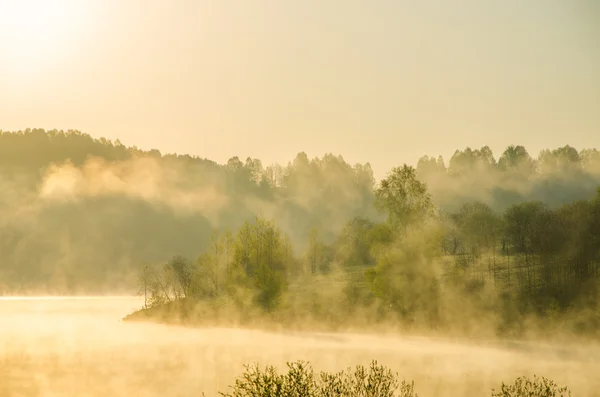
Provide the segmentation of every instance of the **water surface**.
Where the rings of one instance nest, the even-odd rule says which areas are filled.
[[[247,363],[272,364],[283,367],[288,360],[309,360],[317,370],[339,370],[375,359],[399,372],[401,379],[414,380],[420,396],[489,396],[491,387],[497,387],[501,381],[512,381],[516,376],[536,374],[552,378],[558,383],[568,384],[576,396],[595,396],[600,388],[600,349],[594,345],[576,347],[507,345],[502,347],[476,345],[431,339],[349,334],[281,334],[235,329],[198,329],[143,323],[123,323],[120,318],[142,306],[140,298],[128,297],[67,298],[0,298],[0,396],[199,396],[203,390],[207,396],[216,395],[217,390],[225,391]]]

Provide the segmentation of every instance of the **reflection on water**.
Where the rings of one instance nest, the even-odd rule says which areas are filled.
[[[597,346],[585,346],[564,359],[564,353],[555,348],[533,349],[486,347],[415,338],[397,338],[362,335],[276,334],[234,329],[196,329],[153,324],[123,323],[120,318],[143,305],[141,299],[128,297],[104,297],[100,298],[0,298],[0,396],[198,396],[202,390],[209,396],[226,389],[247,363],[257,362],[282,366],[289,360],[308,360],[319,370],[339,370],[375,359],[399,372],[401,378],[414,379],[420,396],[485,396],[503,380],[510,381],[519,375],[538,374],[569,385],[575,396],[594,396],[600,388],[598,359],[600,352]]]

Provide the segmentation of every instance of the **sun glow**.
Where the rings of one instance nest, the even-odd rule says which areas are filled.
[[[22,75],[40,69],[40,64],[48,65],[57,62],[67,54],[72,47],[84,23],[85,2],[72,0],[0,0],[0,59],[12,66],[9,71]]]

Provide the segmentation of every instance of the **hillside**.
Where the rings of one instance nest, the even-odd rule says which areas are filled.
[[[318,231],[319,241],[330,247],[343,245],[340,239],[351,220],[379,223],[386,215],[374,208],[376,182],[369,164],[350,165],[340,156],[326,154],[320,158],[310,159],[302,152],[286,165],[264,165],[257,159],[232,157],[225,165],[189,155],[162,154],[156,150],[144,151],[101,138],[95,139],[81,132],[33,130],[0,133],[0,238],[0,290],[10,294],[31,293],[108,293],[136,291],[138,287],[136,279],[140,265],[163,263],[175,255],[193,258],[208,250],[213,233],[234,232],[257,215],[276,220],[277,226],[287,238],[296,258],[304,258],[312,237]],[[488,149],[457,151],[446,165],[442,159],[423,157],[416,168],[418,179],[425,182],[434,204],[445,213],[458,213],[462,204],[475,200],[487,203],[497,214],[520,202],[538,200],[554,209],[577,200],[591,200],[600,181],[600,153],[594,149],[578,151],[568,146],[543,152],[534,160],[522,146],[510,147],[496,160]],[[358,263],[367,259],[359,257],[352,259]]]

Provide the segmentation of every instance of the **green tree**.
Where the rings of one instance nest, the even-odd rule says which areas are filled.
[[[360,217],[355,217],[346,225],[340,234],[337,244],[338,248],[338,260],[345,266],[365,266],[372,265],[376,262],[372,252],[373,246],[378,242],[382,242],[390,238],[388,231],[368,219]]]
[[[433,205],[425,184],[419,181],[416,176],[416,170],[412,167],[405,164],[401,167],[395,167],[381,182],[375,193],[375,204],[377,208],[387,214],[390,225],[395,229],[402,227],[406,232],[409,226],[413,225],[422,221],[431,215],[433,211]]]
[[[498,167],[501,171],[510,172],[514,175],[518,175],[527,178],[534,174],[536,165],[534,160],[523,146],[517,145],[509,145],[498,160]]]
[[[308,247],[305,255],[309,270],[311,274],[322,273],[326,273],[330,270],[331,254],[327,246],[320,240],[319,231],[317,228],[312,228],[309,235]]]
[[[172,258],[168,265],[170,269],[174,276],[177,287],[181,292],[184,298],[189,295],[193,278],[193,267],[191,262],[186,258],[179,255]]]
[[[245,271],[242,279],[249,280],[245,283],[250,285],[257,290],[256,301],[264,310],[271,311],[277,307],[287,286],[287,278],[288,256],[286,250],[285,241],[280,230],[271,222],[262,217],[256,217],[253,223],[247,222],[238,230],[235,258],[236,266]]]
[[[494,249],[500,230],[500,221],[487,204],[480,202],[471,202],[463,205],[456,217],[458,225],[460,237],[464,244],[469,250],[473,260],[478,259],[484,251]]]

